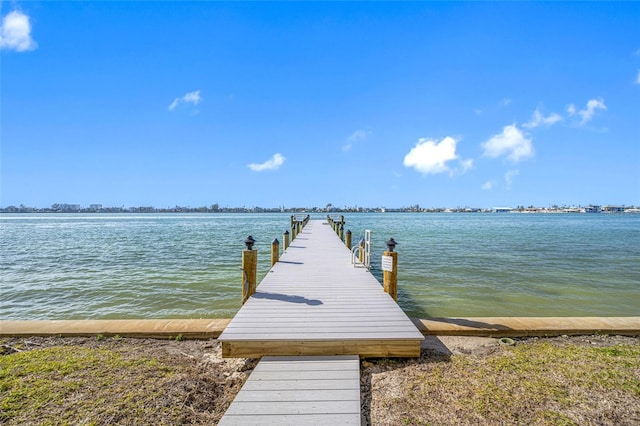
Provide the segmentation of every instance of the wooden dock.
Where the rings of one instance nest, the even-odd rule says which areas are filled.
[[[325,220],[312,220],[306,225],[261,282],[255,294],[250,297],[218,338],[222,343],[223,357],[235,357],[256,358],[264,356],[331,355],[356,355],[368,357],[416,357],[420,355],[420,345],[423,335],[392,298],[384,292],[382,287],[372,274],[364,268],[354,267],[351,262],[351,253]]]
[[[218,425],[357,425],[361,425],[359,356],[336,356],[322,357],[304,356],[302,357],[264,357],[259,363]]]

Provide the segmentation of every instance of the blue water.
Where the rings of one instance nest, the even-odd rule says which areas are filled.
[[[241,279],[240,265],[244,238],[250,234],[257,240],[259,281],[269,270],[271,240],[282,237],[289,224],[289,214],[113,214],[21,214],[0,216],[0,319],[180,318],[231,318],[240,307]],[[354,243],[364,236],[364,229],[373,230],[372,271],[381,281],[380,258],[388,237],[395,237],[399,256],[399,302],[408,314],[415,317],[464,316],[640,316],[640,215],[575,214],[440,214],[379,213],[375,214],[346,214],[346,228],[352,230]]]

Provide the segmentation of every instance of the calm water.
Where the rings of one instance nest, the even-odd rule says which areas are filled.
[[[0,319],[171,318],[197,318],[232,317],[240,306],[240,264],[244,238],[250,234],[256,239],[259,252],[258,280],[269,270],[270,244],[275,237],[280,240],[289,223],[288,214],[103,215],[22,215],[0,215]],[[640,315],[640,215],[572,214],[385,214],[345,214],[355,243],[370,228],[373,232],[372,272],[381,280],[380,257],[390,236],[399,243],[399,302],[409,315],[419,317],[450,316],[621,316]]]

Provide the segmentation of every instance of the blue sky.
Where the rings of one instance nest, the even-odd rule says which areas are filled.
[[[54,203],[101,204],[108,206],[271,206],[372,206],[479,207],[532,205],[640,204],[640,2],[539,3],[425,3],[352,3],[90,2],[1,2],[1,139],[0,204],[46,207]]]

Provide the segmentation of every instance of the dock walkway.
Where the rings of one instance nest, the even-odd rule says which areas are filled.
[[[255,294],[249,298],[219,337],[222,344],[223,357],[243,357],[315,355],[357,355],[369,357],[416,357],[420,355],[420,345],[423,335],[392,298],[386,293],[373,275],[364,268],[355,268],[351,262],[351,253],[333,231],[325,220],[310,220],[258,286]]]
[[[220,425],[273,424],[302,425],[361,424],[359,356],[384,356],[407,357],[419,356],[423,335],[367,269],[353,267],[351,253],[333,231],[326,221],[309,221],[293,241],[219,337],[223,357],[263,357],[221,420]]]
[[[361,414],[359,360],[359,356],[332,356],[324,357],[302,356],[300,357],[263,357],[221,420],[219,425],[274,425],[278,424],[299,425],[361,425]]]

